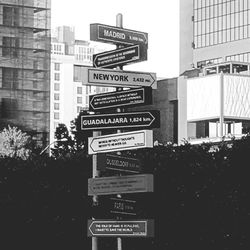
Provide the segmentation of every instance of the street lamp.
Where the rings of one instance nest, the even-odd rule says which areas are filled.
[[[53,144],[57,142],[61,142],[69,140],[66,138],[61,138],[63,139],[59,139],[52,142],[43,149],[40,153],[41,156],[52,144]]]

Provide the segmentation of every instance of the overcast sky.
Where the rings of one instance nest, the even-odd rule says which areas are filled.
[[[99,23],[114,26],[116,25],[116,15],[120,12],[123,16],[123,28],[131,29],[148,33],[149,40],[148,49],[148,60],[143,62],[132,64],[128,66],[124,66],[123,70],[131,70],[157,73],[157,77],[164,77],[169,78],[178,76],[179,70],[179,0],[156,0],[152,1],[134,0],[78,0],[72,0],[68,1],[62,0],[52,0],[52,12],[51,14],[52,28],[63,25],[74,26],[77,39],[85,40],[89,40],[89,25],[92,23]]]

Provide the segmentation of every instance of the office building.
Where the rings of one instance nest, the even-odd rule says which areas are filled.
[[[247,0],[180,0],[180,76],[178,80],[178,142],[180,143],[184,140],[203,142],[205,138],[209,140],[213,138],[219,138],[231,136],[240,136],[250,130],[250,76],[249,72],[250,52],[250,2]]]
[[[179,77],[178,82],[178,142],[181,143],[184,139],[193,142],[198,141],[202,142],[206,138],[239,137],[249,132],[250,128],[250,63],[228,62],[218,64],[214,64],[203,68],[203,72],[197,77],[189,77],[183,76]]]
[[[250,0],[180,0],[180,74],[192,68],[201,68],[209,64],[231,61],[250,62],[250,49],[249,45],[250,41]]]
[[[1,0],[0,3],[0,129],[9,125],[16,126],[22,130],[29,133],[34,141],[36,141],[38,145],[43,146],[47,145],[49,138],[49,102],[50,80],[50,9],[51,7],[50,0],[24,0],[20,1],[14,0]]]
[[[53,34],[51,48],[51,103],[50,108],[51,112],[50,121],[50,128],[51,134],[50,141],[53,142],[55,130],[59,123],[64,123],[70,130],[70,124],[73,119],[74,121],[81,109],[88,109],[89,101],[89,95],[103,92],[110,91],[110,88],[104,87],[87,86],[80,82],[74,81],[74,65],[88,66],[92,68],[92,60],[93,54],[102,52],[106,49],[97,44],[87,41],[75,39],[74,27],[61,26],[56,28]]]

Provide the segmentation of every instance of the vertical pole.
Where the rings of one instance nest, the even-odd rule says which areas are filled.
[[[220,74],[220,131],[219,136],[222,138],[224,134],[223,132],[224,120],[224,76],[222,71]]]
[[[123,18],[122,13],[121,15],[120,13],[116,15],[116,27],[122,28],[123,26]],[[117,240],[117,250],[122,250],[122,241],[121,237],[118,237]],[[117,110],[117,114],[118,113],[122,111],[120,108],[117,108],[116,112]],[[119,91],[123,90],[123,88],[116,88],[117,91]],[[122,67],[118,66],[117,68],[118,70],[122,70]],[[121,130],[117,130],[117,133],[121,133]],[[118,155],[122,153],[118,152],[117,152]],[[118,49],[121,46],[117,46]]]
[[[100,177],[99,176],[99,171],[97,169],[97,156],[98,155],[94,154],[92,160],[92,162],[93,160],[92,165],[93,163],[92,168],[93,166],[92,171],[92,178]],[[92,237],[92,250],[98,250],[98,238],[96,237]],[[98,202],[98,198],[97,195],[94,195],[93,198],[93,204]],[[97,131],[93,131],[93,137],[95,137],[101,134],[101,133]]]

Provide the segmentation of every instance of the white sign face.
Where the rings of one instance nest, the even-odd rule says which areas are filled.
[[[108,195],[113,194],[128,193],[149,192],[153,192],[153,175],[151,174],[144,174],[142,175],[138,175],[118,176],[104,177],[96,178],[92,178],[88,179],[88,194],[89,196],[94,195]]]
[[[91,237],[95,236],[96,237],[154,237],[154,220],[133,220],[135,221],[124,220],[114,221],[110,220],[88,220],[88,236]]]
[[[112,70],[97,68],[83,67],[79,66],[75,66],[75,70],[77,71],[78,79],[75,81],[80,81],[84,84],[87,85],[108,86],[113,87],[127,87],[136,88],[144,86],[145,87],[151,87],[156,90],[157,84],[156,73],[137,72],[129,71]]]
[[[153,131],[151,130],[139,130],[141,131],[136,131],[116,134],[93,137],[88,138],[88,153],[91,154],[110,152],[128,150],[136,149],[141,148],[152,148],[153,146]]]

